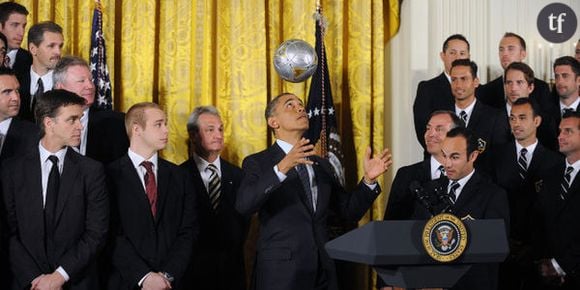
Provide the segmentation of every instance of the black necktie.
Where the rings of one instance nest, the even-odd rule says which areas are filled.
[[[453,181],[451,184],[450,189],[448,194],[449,196],[449,198],[452,204],[455,204],[456,200],[456,191],[460,186],[460,185],[457,181]]]
[[[48,225],[52,228],[55,217],[56,207],[57,202],[60,183],[60,173],[58,168],[58,164],[59,160],[57,156],[51,155],[47,158],[52,162],[52,166],[49,175],[46,190],[45,215],[46,221]]]
[[[313,206],[312,191],[312,189],[310,183],[310,179],[308,171],[306,165],[302,164],[300,164],[296,166],[296,171],[298,172],[299,178],[300,179],[308,198],[308,202],[309,202],[311,206]]]
[[[40,98],[41,98],[44,92],[44,87],[43,82],[41,78],[39,78],[37,84],[37,89],[34,95],[30,105],[31,110],[33,113],[34,116],[34,111],[36,103],[39,97]]]
[[[208,187],[208,192],[211,205],[214,211],[218,211],[217,210],[220,204],[221,194],[221,181],[219,176],[217,167],[213,164],[208,164],[207,169],[211,171],[211,174],[209,178]]]
[[[445,173],[445,169],[443,165],[440,165],[437,170],[438,170],[440,174],[439,173],[439,178],[446,176]]]
[[[566,200],[566,199],[568,196],[568,191],[570,187],[571,175],[571,174],[574,169],[572,166],[568,166],[565,171],[561,185],[562,192],[560,195],[561,199]]]
[[[468,116],[466,112],[465,111],[461,111],[459,115],[460,117],[464,122],[467,127]]]
[[[574,111],[574,109],[570,108],[565,108],[563,109],[562,110],[562,116],[563,116],[567,113],[575,112]]]
[[[518,164],[518,172],[521,179],[525,179],[527,172],[527,160],[526,156],[527,152],[528,152],[526,148],[522,148],[520,152],[520,155],[517,162]]]

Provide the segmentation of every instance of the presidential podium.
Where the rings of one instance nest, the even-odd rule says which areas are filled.
[[[387,285],[406,288],[450,288],[469,270],[472,264],[487,263],[500,263],[508,256],[509,250],[504,221],[500,219],[492,220],[478,220],[464,221],[468,236],[467,245],[462,255],[453,262],[446,263],[438,262],[429,256],[422,243],[422,237],[423,229],[427,221],[423,220],[393,221],[374,221],[347,233],[327,243],[325,247],[331,258],[365,264],[372,266]]]

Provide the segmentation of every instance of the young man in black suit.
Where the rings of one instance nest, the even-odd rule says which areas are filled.
[[[192,271],[189,277],[194,288],[213,290],[246,290],[246,285],[244,261],[244,244],[249,224],[249,218],[238,213],[235,209],[235,204],[243,175],[243,170],[221,158],[220,153],[224,147],[224,136],[222,120],[216,108],[212,106],[200,106],[195,108],[189,118],[187,125],[190,141],[192,154],[190,158],[180,166],[187,172],[188,178],[193,181],[197,197],[198,211],[198,219],[200,227],[199,239],[194,250],[192,261]]]
[[[9,59],[8,66],[14,70],[17,76],[21,75],[29,72],[32,61],[32,57],[30,53],[21,47],[22,42],[24,38],[25,30],[27,23],[27,16],[29,13],[25,7],[18,3],[5,1],[7,2],[0,3],[0,32],[4,34],[8,40],[7,47],[7,55]]]
[[[537,233],[534,238],[535,244],[535,251],[541,259],[537,261],[538,269],[544,283],[541,289],[580,289],[580,231],[578,231],[580,218],[580,156],[580,112],[566,112],[560,124],[560,133],[559,138],[560,152],[565,155],[565,161],[559,163],[556,169],[552,171],[552,175],[545,180],[543,188],[539,195],[534,214],[537,219],[535,226]]]
[[[37,99],[41,97],[43,93],[53,88],[52,75],[53,70],[61,56],[62,48],[64,44],[63,29],[57,24],[50,21],[45,21],[34,24],[28,31],[28,44],[30,52],[32,55],[32,64],[27,70],[17,74],[18,79],[21,85],[21,92],[22,104],[19,114],[19,118],[35,122],[34,115],[34,107]]]
[[[360,219],[381,191],[376,179],[387,170],[392,162],[387,149],[383,151],[377,156],[371,158],[371,149],[368,148],[363,159],[364,177],[352,193],[346,192],[335,176],[328,160],[315,155],[312,144],[302,136],[309,127],[309,121],[302,102],[295,94],[283,93],[269,102],[265,111],[268,126],[273,130],[277,142],[263,151],[249,156],[242,162],[245,174],[236,203],[236,208],[243,214],[259,213],[260,226],[254,277],[256,290],[337,289],[336,275],[333,262],[324,250],[324,245],[328,239],[327,219],[330,203],[337,203],[336,207],[344,218],[354,222]]]
[[[493,183],[486,177],[479,173],[479,170],[474,168],[474,163],[479,155],[477,137],[468,129],[457,127],[448,132],[442,146],[445,170],[449,180],[446,186],[447,192],[452,200],[450,208],[452,213],[463,220],[484,219],[503,219],[507,228],[509,224],[509,209],[507,197],[505,191]],[[472,265],[471,269],[459,280],[452,290],[458,290],[497,289],[498,264],[480,264]],[[416,211],[415,219],[426,219],[430,217],[430,213],[425,208],[421,211]],[[445,203],[435,204],[435,211],[440,212],[446,205]]]
[[[511,130],[516,140],[494,148],[494,181],[507,191],[510,208],[510,256],[500,267],[500,289],[528,289],[534,286],[537,282],[533,260],[532,243],[532,233],[535,226],[532,221],[531,213],[541,185],[546,177],[550,175],[554,168],[563,161],[563,157],[559,154],[548,149],[536,138],[536,131],[542,121],[538,105],[531,98],[520,98],[513,103],[511,107],[510,122]]]
[[[78,149],[81,154],[89,157],[106,164],[118,159],[126,153],[129,146],[129,142],[124,124],[124,114],[119,112],[111,111],[99,111],[92,107],[95,100],[95,87],[89,66],[86,61],[81,58],[74,56],[64,56],[56,65],[53,72],[54,87],[58,89],[64,89],[73,92],[85,99],[86,103],[81,121],[83,125],[83,129],[81,133],[81,143]]]
[[[452,91],[455,101],[454,105],[450,110],[454,111],[465,123],[467,128],[476,134],[479,145],[479,149],[480,153],[477,159],[476,167],[482,172],[490,173],[492,157],[490,152],[493,147],[507,142],[510,138],[509,127],[504,112],[486,105],[479,101],[475,97],[475,90],[479,85],[479,79],[477,76],[477,65],[468,59],[458,59],[453,62],[450,73]]]
[[[529,98],[537,107],[535,111],[541,119],[540,125],[537,129],[537,137],[540,143],[551,150],[558,151],[558,145],[557,137],[558,133],[558,125],[549,113],[551,108],[545,109],[537,102],[537,98],[532,98],[531,94],[535,89],[535,83],[534,72],[527,64],[520,62],[513,62],[505,69],[504,78],[504,87],[506,96],[506,100],[504,108],[508,118],[510,117],[512,105],[520,98]]]
[[[568,111],[579,111],[580,103],[580,63],[574,58],[570,56],[564,56],[555,60],[553,65],[555,81],[555,88],[559,98],[558,104],[550,112],[551,117],[559,123],[564,113]]]
[[[159,157],[158,152],[166,147],[168,139],[167,117],[158,105],[153,103],[139,103],[134,105],[127,111],[125,124],[130,141],[130,146],[126,155],[111,163],[107,168],[107,173],[112,202],[112,242],[110,246],[112,262],[112,270],[109,276],[107,289],[184,289],[183,276],[190,261],[198,230],[195,211],[196,205],[192,186],[182,170],[175,165]]]
[[[35,111],[43,136],[37,146],[26,154],[4,162],[2,170],[2,186],[10,233],[9,256],[12,273],[15,277],[12,289],[98,289],[98,276],[96,264],[98,251],[105,243],[109,219],[109,202],[105,184],[105,174],[101,164],[88,158],[83,157],[70,148],[79,145],[81,125],[80,121],[84,100],[72,93],[62,90],[49,91],[39,100]]]
[[[417,93],[413,107],[413,113],[416,136],[420,144],[425,148],[424,138],[425,129],[431,113],[437,110],[450,110],[453,106],[454,100],[451,89],[451,84],[450,71],[452,62],[457,59],[470,59],[470,44],[464,36],[459,34],[455,34],[450,36],[445,40],[440,57],[444,65],[444,71],[438,76],[429,80],[420,82],[417,89]]]
[[[506,32],[500,41],[498,52],[499,60],[504,72],[510,64],[514,62],[523,62],[527,55],[525,40],[520,35],[510,32]],[[485,104],[498,109],[504,109],[507,95],[504,89],[505,78],[505,74],[483,85],[477,89],[476,93],[478,100]],[[534,86],[529,95],[530,98],[536,101],[543,110],[547,110],[553,106],[549,86],[545,81],[539,79],[533,78],[533,82]]]
[[[440,110],[432,113],[426,128],[424,139],[425,139],[426,149],[430,156],[422,161],[399,169],[396,174],[391,187],[384,217],[385,220],[400,220],[411,219],[416,206],[422,206],[417,202],[415,194],[410,190],[410,186],[413,181],[417,181],[422,187],[426,186],[429,181],[441,179],[446,180],[444,168],[444,158],[441,149],[442,144],[447,132],[456,127],[464,127],[463,121],[456,116],[454,112]]]

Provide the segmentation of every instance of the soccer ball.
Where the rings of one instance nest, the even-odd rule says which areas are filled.
[[[318,57],[313,47],[305,41],[297,39],[292,39],[283,42],[275,51],[273,61],[275,69],[282,79],[291,82],[296,83],[304,81],[312,75],[316,70],[318,62]]]

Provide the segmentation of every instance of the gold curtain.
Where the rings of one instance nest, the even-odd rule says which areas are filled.
[[[284,40],[298,38],[313,44],[315,24],[313,18],[317,0],[296,1],[292,0],[129,0],[123,1],[103,0],[103,26],[116,110],[125,111],[136,102],[149,101],[159,102],[169,115],[170,141],[162,156],[178,164],[187,159],[186,119],[194,106],[214,104],[221,112],[225,125],[226,150],[222,156],[238,165],[246,155],[265,149],[271,141],[263,115],[264,108],[269,99],[282,92],[292,92],[301,97],[307,98],[309,82],[294,84],[281,81],[273,69],[272,60],[273,51]],[[385,147],[385,128],[384,105],[386,101],[385,88],[385,43],[398,29],[399,0],[322,0],[321,5],[329,24],[325,40],[330,78],[346,155],[352,157],[346,162],[351,181],[362,177],[362,155],[367,145],[379,150]],[[94,2],[89,0],[16,0],[29,9],[28,26],[39,21],[51,20],[63,26],[65,41],[64,54],[73,54],[88,59],[91,25]],[[362,223],[381,218],[385,205],[385,198],[382,194]]]

